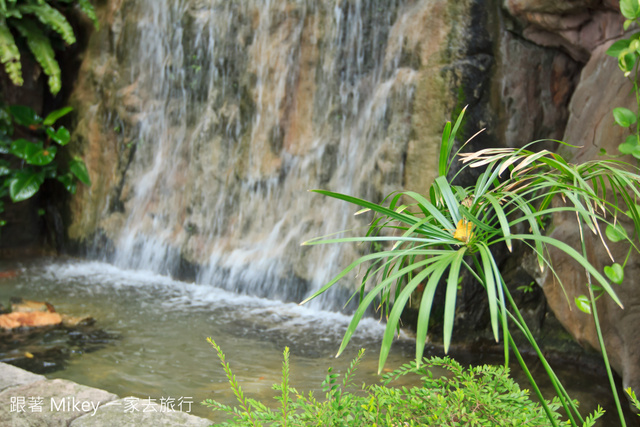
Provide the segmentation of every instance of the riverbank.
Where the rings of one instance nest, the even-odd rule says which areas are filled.
[[[200,404],[187,398],[173,399],[169,398],[153,399],[141,399],[134,397],[123,398],[103,390],[82,385],[67,380],[47,378],[4,363],[0,363],[0,425],[16,427],[65,426],[73,427],[148,426],[160,427],[165,426],[177,426],[202,427],[211,425],[212,421],[189,414],[192,406]]]

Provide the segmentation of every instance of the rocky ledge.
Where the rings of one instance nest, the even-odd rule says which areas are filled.
[[[190,415],[185,407],[182,412],[172,405],[144,401],[144,405],[132,403],[140,401],[134,397],[120,398],[116,395],[103,390],[89,387],[65,380],[56,379],[52,380],[4,363],[0,363],[0,425],[19,427],[62,426],[77,427],[148,426],[160,427],[165,426],[208,426],[212,424],[210,420]]]

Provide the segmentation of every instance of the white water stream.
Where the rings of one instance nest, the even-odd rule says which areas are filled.
[[[116,28],[113,44],[119,58],[120,96],[131,104],[135,114],[111,119],[129,139],[127,145],[133,152],[118,199],[122,211],[104,210],[100,225],[116,247],[109,261],[122,268],[148,270],[166,274],[177,273],[182,258],[199,266],[198,281],[237,292],[297,302],[322,285],[353,259],[357,248],[301,247],[303,240],[367,224],[351,219],[357,208],[307,192],[311,189],[328,189],[377,200],[402,186],[403,154],[411,127],[410,112],[415,72],[398,66],[403,44],[402,20],[411,12],[403,0],[332,0],[323,2],[299,0],[126,0],[121,9],[122,28]],[[318,307],[340,310],[345,299],[335,295],[319,300]]]

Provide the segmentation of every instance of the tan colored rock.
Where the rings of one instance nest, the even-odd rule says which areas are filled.
[[[472,1],[437,0],[393,4],[391,11],[366,2],[361,8],[338,0],[319,2],[232,0],[213,11],[209,2],[186,1],[180,18],[169,23],[173,10],[155,14],[140,8],[131,0],[98,4],[101,29],[92,35],[71,100],[78,117],[73,136],[94,180],[91,188],[79,188],[71,203],[70,239],[81,242],[97,233],[117,246],[134,235],[143,235],[168,254],[177,254],[193,264],[206,265],[212,258],[227,261],[245,275],[244,261],[269,270],[278,281],[294,272],[310,280],[321,264],[346,262],[346,258],[325,253],[319,248],[300,250],[302,240],[352,226],[344,222],[351,217],[346,206],[306,192],[311,188],[344,189],[355,195],[377,200],[402,187],[424,192],[433,180],[442,127],[457,102],[451,95],[464,74],[459,68],[443,77],[443,69],[465,58]],[[140,43],[140,39],[178,26],[181,41],[171,48],[155,39]],[[486,81],[491,73],[490,54],[485,66],[475,70]],[[271,265],[286,265],[279,272]],[[164,160],[156,165],[156,155]]]
[[[616,107],[634,108],[635,99],[630,94],[632,89],[631,84],[618,69],[616,60],[605,55],[607,44],[597,48],[582,72],[581,79],[570,105],[570,117],[564,138],[567,143],[583,146],[579,149],[563,149],[563,153],[573,162],[578,163],[590,160],[597,160],[600,149],[605,149],[612,154],[618,153],[618,144],[623,143],[628,131],[614,124],[611,110]],[[625,269],[625,281],[620,285],[613,285],[614,290],[624,305],[622,310],[606,295],[598,300],[597,307],[609,359],[614,369],[622,376],[624,387],[632,387],[636,392],[640,391],[640,295],[637,290],[640,283],[640,257],[634,252]],[[557,250],[550,249],[550,258],[554,263],[554,268],[564,286],[560,287],[551,273],[547,272],[542,284],[549,305],[560,322],[583,345],[598,350],[599,346],[592,316],[587,315],[576,308],[574,298],[587,292],[584,269]],[[578,229],[574,215],[555,215],[552,236],[572,245],[576,250],[580,250]],[[613,263],[597,237],[585,229],[588,260],[601,272],[605,266]],[[626,257],[628,246],[613,243],[610,247],[615,261],[622,263]]]
[[[6,329],[12,329],[20,327],[36,327],[57,325],[62,322],[62,318],[58,313],[36,311],[32,312],[16,312],[0,315],[0,327]]]
[[[95,318],[88,316],[81,317],[83,316],[70,316],[65,314],[61,314],[61,320],[62,324],[66,327],[70,327],[72,328],[81,325],[91,325],[95,323]]]
[[[25,313],[34,312],[56,312],[55,308],[50,303],[46,302],[37,301],[29,300],[25,300],[21,298],[11,298],[11,312],[21,312]]]

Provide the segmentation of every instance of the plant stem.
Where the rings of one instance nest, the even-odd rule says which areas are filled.
[[[596,307],[596,303],[590,281],[590,275],[589,277],[589,282],[588,286],[592,309],[598,340],[610,385],[613,394],[616,407],[622,427],[626,427],[626,424],[620,401],[608,357],[599,321]]]
[[[531,332],[525,322],[505,283],[502,281],[503,287],[506,295],[516,315],[514,319],[527,339],[534,349],[548,376],[573,426],[576,426],[577,424],[572,414],[572,412],[577,415],[581,423],[585,422],[551,367],[544,356]]]
[[[547,404],[538,386],[530,372],[517,347],[511,335],[512,334],[508,334],[509,343],[513,350],[515,356],[528,379],[546,414],[548,419],[554,427],[559,427],[553,416],[550,409]]]
[[[626,427],[626,425],[615,383],[608,358],[597,311],[595,298],[592,287],[591,276],[586,270],[587,282],[593,317],[596,329],[598,340],[610,385],[612,391],[618,414],[622,427]],[[582,222],[579,216],[577,216],[578,228],[580,232],[581,249],[584,257],[586,258],[587,254],[586,245],[584,238],[582,227]],[[637,90],[637,86],[634,82],[634,85]]]

